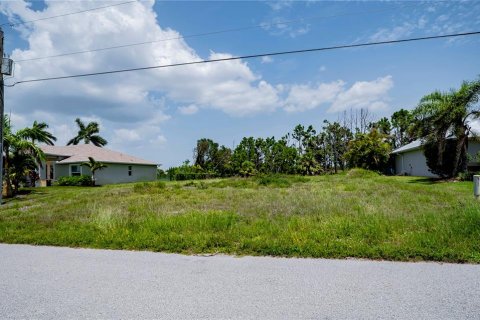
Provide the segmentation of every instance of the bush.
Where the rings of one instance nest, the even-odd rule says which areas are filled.
[[[258,184],[263,186],[284,187],[290,187],[292,184],[287,178],[279,176],[273,175],[267,175],[258,178]]]
[[[167,170],[169,180],[181,181],[190,180],[201,180],[205,179],[214,178],[218,176],[217,172],[211,171],[206,171],[199,166],[194,165],[192,166],[185,164],[179,167],[173,167]]]
[[[158,181],[154,183],[146,182],[141,182],[135,183],[133,187],[133,191],[137,193],[158,193],[163,192],[163,190],[167,188],[167,186],[165,182],[161,181]]]
[[[457,177],[460,181],[473,181],[473,176],[479,174],[478,172],[466,171],[468,172],[460,172]]]
[[[369,134],[357,134],[354,140],[351,140],[348,145],[348,150],[345,154],[345,158],[350,168],[360,168],[377,171],[383,171],[387,168],[389,159],[390,151],[391,148],[389,144],[386,140],[386,136],[374,129]]]
[[[86,175],[82,175],[80,176],[76,176],[60,177],[57,181],[57,185],[60,186],[90,186],[92,185],[92,181],[90,176]]]

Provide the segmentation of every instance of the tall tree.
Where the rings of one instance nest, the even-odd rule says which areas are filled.
[[[370,132],[365,134],[357,133],[354,140],[350,140],[348,152],[346,152],[345,157],[350,167],[357,167],[371,170],[382,171],[386,169],[391,149],[391,147],[389,143],[385,141],[386,136],[374,129]]]
[[[326,120],[323,129],[324,136],[323,134],[324,143],[326,143],[325,147],[327,151],[326,156],[324,160],[329,162],[332,166],[335,173],[337,173],[337,169],[338,165],[343,171],[345,162],[344,155],[347,150],[349,141],[353,138],[350,130],[346,127],[340,125],[340,123],[336,122],[331,123]]]
[[[45,158],[43,151],[31,141],[26,139],[17,133],[13,132],[8,116],[5,115],[3,121],[4,130],[3,157],[5,177],[6,193],[7,197],[11,196],[18,191],[19,180],[30,170],[35,170]]]
[[[413,130],[418,137],[424,139],[425,143],[436,146],[437,151],[435,159],[426,159],[431,171],[445,177],[455,177],[459,172],[463,172],[467,170],[468,139],[471,132],[471,121],[480,117],[480,108],[478,105],[480,94],[480,79],[473,81],[464,81],[458,90],[453,89],[448,92],[444,92],[436,91],[422,98],[419,105],[413,112],[414,118],[414,123]],[[444,163],[448,139],[452,139],[455,141],[454,156],[449,158],[452,163]],[[426,157],[432,158],[431,153],[425,153]],[[450,153],[452,148],[448,148]]]
[[[382,134],[389,136],[391,132],[392,128],[391,124],[388,118],[384,117],[379,120],[375,122],[371,122],[369,125],[369,128],[372,129],[374,128]]]
[[[75,137],[68,141],[67,145],[78,145],[82,140],[85,144],[89,144],[90,142],[96,146],[101,147],[106,146],[107,142],[104,138],[97,134],[100,130],[97,122],[91,122],[86,125],[82,122],[80,118],[77,118],[75,121],[79,127],[79,131]]]
[[[413,116],[411,111],[403,109],[401,109],[393,113],[391,117],[391,121],[393,132],[394,144],[394,148],[400,147],[413,141],[414,139],[411,133],[411,129],[413,121]]]
[[[48,145],[54,145],[54,142],[58,139],[54,135],[46,130],[50,127],[44,122],[40,122],[34,121],[32,127],[28,127],[20,130],[17,133],[17,135],[25,139],[30,139],[32,143],[38,142],[47,144]]]

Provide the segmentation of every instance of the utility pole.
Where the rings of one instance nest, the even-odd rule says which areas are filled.
[[[4,49],[3,45],[4,39],[4,34],[2,29],[0,26],[0,85],[0,206],[3,202],[3,145],[3,141],[4,109],[4,86],[3,73]]]

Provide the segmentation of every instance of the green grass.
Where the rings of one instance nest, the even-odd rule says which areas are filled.
[[[9,201],[0,210],[0,242],[99,248],[145,250],[187,253],[224,253],[228,254],[339,258],[349,257],[396,260],[423,260],[480,263],[480,203],[473,199],[472,182],[432,182],[425,179],[409,177],[387,177],[358,170],[344,174],[314,177],[284,176],[267,176],[247,179],[243,178],[221,179],[199,181],[142,183],[91,188],[87,187],[55,187],[30,189],[31,193]]]

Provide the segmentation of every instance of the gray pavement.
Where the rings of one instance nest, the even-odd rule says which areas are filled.
[[[16,318],[57,319],[73,318],[142,319],[160,318],[165,319],[228,319],[446,319],[480,319],[480,266],[430,263],[406,263],[356,260],[292,259],[265,257],[195,256],[142,252],[78,249],[0,244],[0,319]]]

